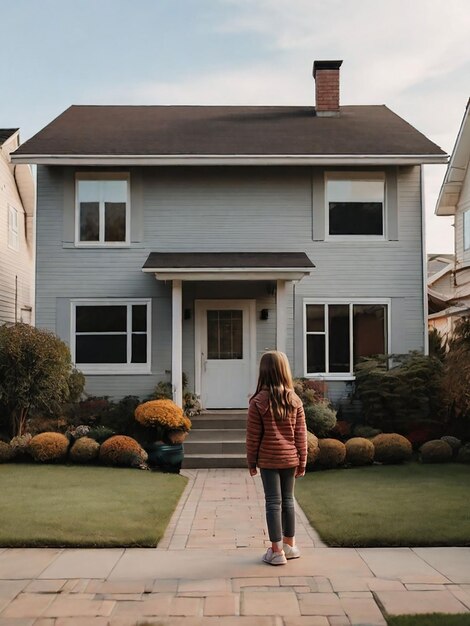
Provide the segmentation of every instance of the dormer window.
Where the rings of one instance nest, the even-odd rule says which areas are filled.
[[[93,247],[100,246],[120,246],[129,244],[130,218],[129,185],[129,177],[127,173],[88,173],[79,173],[76,177],[76,245]]]
[[[326,176],[326,218],[328,238],[367,239],[383,239],[385,235],[385,177],[383,173],[377,172],[329,172]]]

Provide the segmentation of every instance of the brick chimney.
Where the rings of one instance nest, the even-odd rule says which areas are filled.
[[[313,76],[315,80],[315,91],[316,101],[315,110],[317,116],[335,116],[339,115],[339,69],[343,60],[316,60],[313,66]]]

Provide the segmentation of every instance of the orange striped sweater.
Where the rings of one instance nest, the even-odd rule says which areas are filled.
[[[302,402],[298,396],[292,392],[293,406],[292,413],[285,420],[276,420],[269,407],[269,396],[267,391],[263,390],[250,400],[248,413],[246,439],[247,461],[249,468],[281,469],[300,466],[305,469],[307,449],[307,439],[305,417]]]

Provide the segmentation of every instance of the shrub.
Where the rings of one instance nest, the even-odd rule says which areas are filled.
[[[456,437],[452,436],[445,435],[440,439],[448,443],[452,449],[453,453],[453,456],[456,457],[460,448],[461,448],[462,444],[461,440]]]
[[[470,443],[468,443],[464,445],[459,449],[457,457],[457,461],[461,463],[470,463]]]
[[[62,417],[56,417],[45,415],[34,415],[27,420],[27,430],[33,435],[45,432],[63,432],[66,430],[67,424],[66,420]]]
[[[343,443],[335,439],[326,438],[318,440],[319,450],[319,454],[317,460],[318,465],[324,468],[334,468],[344,463],[346,455],[346,448]]]
[[[172,385],[170,382],[160,381],[155,387],[151,395],[151,400],[169,399],[171,400],[173,396]]]
[[[304,407],[307,427],[308,430],[320,437],[323,437],[329,434],[336,424],[336,413],[330,406],[328,401],[324,400],[312,405],[308,405]]]
[[[107,397],[97,397],[91,396],[86,399],[79,402],[68,407],[68,414],[69,422],[73,425],[83,424],[93,426],[100,423],[102,416],[108,412],[112,403],[110,401]]]
[[[406,434],[406,438],[410,441],[414,449],[419,449],[422,445],[428,441],[436,439],[440,437],[443,431],[443,424],[429,423],[418,425]]]
[[[37,435],[32,438],[29,444],[29,452],[35,461],[42,462],[54,462],[62,460],[66,457],[69,445],[69,441],[65,435],[54,432],[46,432]]]
[[[319,448],[318,438],[311,432],[307,431],[307,466],[312,466],[315,462],[318,457],[320,451]]]
[[[111,465],[135,467],[142,467],[148,459],[148,455],[135,439],[127,436],[117,435],[106,440],[101,446],[99,454],[100,461],[107,465]]]
[[[94,439],[84,436],[77,439],[70,450],[70,459],[76,463],[89,463],[95,460],[98,456],[100,448],[100,444]]]
[[[420,447],[420,460],[424,463],[437,463],[449,461],[452,457],[452,447],[446,442],[438,439],[436,440],[432,440],[425,443]]]
[[[372,438],[383,432],[381,430],[364,424],[359,424],[354,427],[353,431],[354,437],[368,438]]]
[[[373,463],[375,451],[374,444],[368,439],[361,437],[355,437],[348,440],[345,445],[346,449],[346,462],[354,466],[361,466]]]
[[[0,441],[0,463],[4,463],[9,461],[13,459],[14,455],[14,452],[10,444]]]
[[[327,387],[326,382],[304,378],[296,378],[294,381],[294,391],[302,401],[304,405],[314,404],[324,399],[326,394]]]
[[[404,461],[409,460],[412,454],[412,446],[409,440],[400,434],[394,433],[384,433],[376,436],[372,440],[375,450],[374,460],[385,464],[391,464],[400,463]]]
[[[93,439],[101,444],[108,439],[116,434],[113,430],[107,427],[103,426],[95,426],[89,430],[87,436]]]
[[[191,427],[191,423],[189,419],[184,416],[182,409],[175,404],[172,400],[166,399],[160,399],[146,402],[138,406],[135,411],[135,419],[144,426],[151,427],[160,427],[166,430],[182,430],[188,432]]]
[[[341,439],[345,439],[349,437],[351,433],[351,423],[347,421],[343,420],[338,420],[335,425],[331,432],[334,436]]]
[[[91,429],[89,425],[79,425],[68,429],[65,434],[70,438],[77,440],[84,437],[87,437]]]
[[[10,445],[13,451],[14,457],[21,460],[21,459],[26,457],[29,453],[29,445],[33,436],[29,433],[25,433],[25,434],[15,437],[10,441]]]
[[[453,334],[449,342],[449,349],[445,357],[444,366],[443,385],[449,417],[458,423],[463,422],[469,429],[470,417],[470,316],[466,317],[462,317],[456,322]]]
[[[437,357],[426,356],[415,350],[405,355],[381,355],[362,359],[355,369],[356,379],[356,395],[362,402],[365,419],[368,424],[389,432],[408,432],[413,424],[433,421],[442,422],[447,418],[443,399],[442,384],[443,365]]]
[[[136,407],[140,404],[140,400],[137,396],[129,395],[116,402],[112,402],[108,401],[108,405],[105,410],[102,411],[99,420],[99,425],[110,428],[116,432],[130,434],[135,423],[134,416]]]
[[[63,405],[74,395],[78,393],[78,380],[71,362],[69,349],[65,343],[52,333],[23,323],[0,325],[0,401],[2,413],[8,417],[11,436],[24,434],[28,413],[33,409],[40,411],[53,412],[59,414]]]

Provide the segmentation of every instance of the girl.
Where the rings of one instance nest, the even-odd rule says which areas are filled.
[[[284,565],[288,559],[298,558],[301,554],[295,543],[294,479],[305,475],[307,444],[305,417],[302,403],[299,397],[294,393],[292,377],[288,360],[284,352],[270,351],[263,354],[260,362],[258,383],[255,393],[250,400],[248,415],[246,440],[248,468],[251,476],[255,476],[259,466],[264,489],[266,504],[266,515],[269,537],[272,544],[262,559],[272,565]]]

